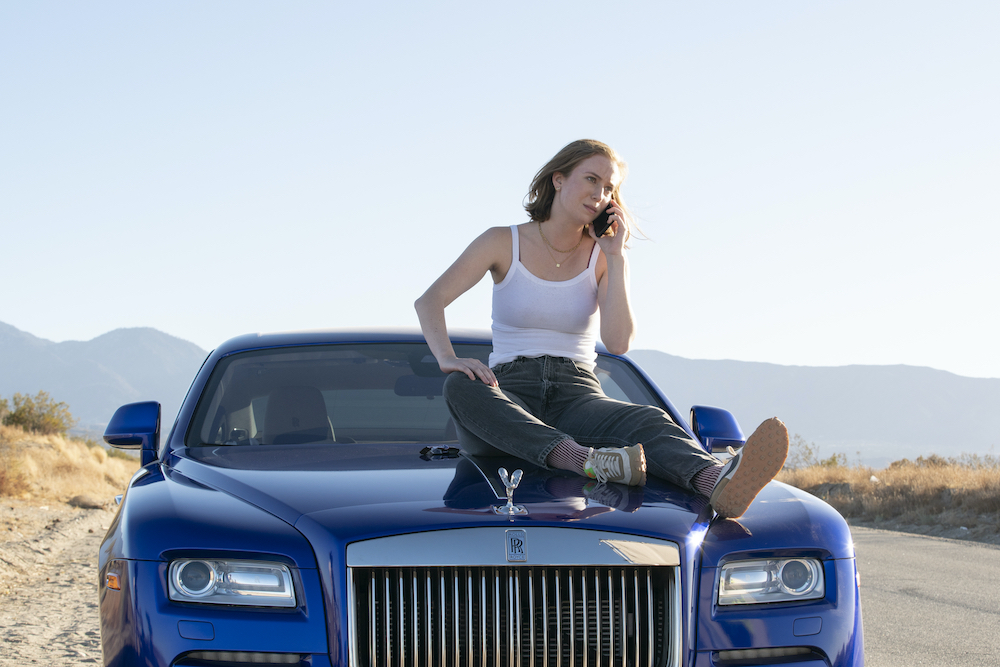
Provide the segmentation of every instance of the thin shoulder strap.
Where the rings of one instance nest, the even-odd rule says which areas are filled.
[[[594,246],[592,252],[591,257],[588,264],[588,268],[596,268],[596,261],[598,257],[600,250],[599,246],[595,241]]]
[[[512,225],[510,226],[512,237],[512,262],[514,263],[519,262],[519,245],[518,232],[517,225]]]

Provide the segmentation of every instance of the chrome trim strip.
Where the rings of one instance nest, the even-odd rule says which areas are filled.
[[[377,648],[376,644],[377,630],[377,617],[375,599],[376,601],[377,582],[373,572],[370,576],[369,589],[370,598],[369,599],[370,605],[369,618],[370,622],[369,639],[369,647],[370,651],[369,655],[376,655]],[[351,664],[357,666],[357,660],[352,651]],[[353,585],[351,591],[353,594]],[[350,609],[356,609],[355,606]],[[355,615],[351,614],[352,618]]]
[[[466,617],[466,648],[470,663],[473,653],[473,625],[474,621],[473,614],[473,595],[474,585],[472,573],[472,568],[467,568],[465,576],[466,604],[467,604]]]
[[[562,667],[561,658],[562,660],[562,607],[560,577],[560,572],[557,568],[555,572],[556,583],[555,587],[556,605],[555,603],[556,618],[556,667]]]
[[[548,579],[545,575],[545,570],[542,570],[542,613],[546,615],[542,619],[542,667],[549,667],[549,592]],[[534,637],[532,637],[532,646],[534,643]]]
[[[584,667],[589,667],[589,621],[588,623],[589,612],[586,579],[586,572],[584,569],[581,573],[582,607],[583,613],[583,643]]]
[[[494,601],[494,667],[501,667],[500,642],[501,631],[500,602],[500,575],[499,570],[495,568],[493,571],[494,589],[495,596]]]
[[[528,574],[529,618],[529,633],[530,649],[529,653],[530,657],[530,667],[535,667],[536,663],[535,650],[535,609],[534,596],[533,571],[529,569]],[[520,660],[520,651],[519,653],[519,662]]]
[[[626,602],[627,604],[626,588],[627,584],[624,572],[619,572],[618,577],[620,585],[621,600],[620,607],[620,628],[621,632],[619,645],[621,646],[621,667],[626,667],[627,655],[627,626],[626,628],[627,617]]]
[[[614,584],[612,571],[609,569],[607,573],[608,593],[607,599],[608,603],[609,635],[609,663],[613,661],[614,656],[613,654],[616,643],[615,639],[614,608]]]
[[[646,574],[647,600],[647,619],[652,621],[654,609],[653,604],[652,571],[647,567]],[[651,621],[648,625],[649,632],[648,635],[648,667],[653,667],[655,634],[654,636],[654,625]]]
[[[679,582],[681,575],[679,571],[671,578],[668,592],[669,604],[668,632],[670,637],[668,666],[673,667],[680,667],[681,654],[682,632],[680,619],[681,605],[681,596]]]
[[[521,626],[522,612],[522,605],[520,579],[520,572],[515,569],[513,575],[516,588],[515,594],[516,604],[514,612],[516,620],[516,639],[515,643],[516,649],[516,661],[519,665],[521,661],[521,648],[522,630]]]
[[[391,576],[385,577],[385,597],[383,605],[385,612],[384,634],[386,649],[387,662],[390,664],[393,662],[392,657],[392,645],[390,639],[391,617]]]
[[[459,591],[459,572],[455,571],[453,586],[454,597],[453,602],[453,619],[454,625],[453,629],[454,639],[454,655],[457,663],[460,653],[459,647],[460,641],[460,614],[459,603],[461,598]]]
[[[443,571],[439,571],[440,607],[440,654],[442,658],[442,664],[446,664],[447,648],[446,598],[446,573]]]
[[[412,659],[416,664],[419,650],[419,634],[418,619],[422,617],[420,611],[418,588],[418,570],[414,569],[411,576],[411,581],[412,599],[411,606],[412,610],[411,615],[411,635],[412,649],[411,653]]]
[[[351,650],[349,650],[349,663],[350,667],[357,667],[357,658],[353,649],[357,644],[357,634],[355,609],[357,609],[357,603],[355,594],[354,577],[353,573],[349,568],[348,573],[348,620],[349,638]]]
[[[570,640],[569,663],[569,667],[575,667],[575,650],[576,646],[575,641],[576,637],[575,628],[575,613],[574,576],[574,571],[571,567],[569,570],[568,586],[569,606],[570,614],[569,618],[570,624]]]
[[[434,664],[433,655],[433,641],[431,629],[432,625],[431,621],[432,617],[433,600],[432,595],[432,572],[428,570],[425,580],[425,591],[424,618],[426,619],[425,626],[425,652],[426,660],[428,665]]]
[[[430,567],[507,566],[514,565],[506,560],[506,531],[509,526],[450,529],[376,538],[350,543],[347,548],[347,566],[352,567]],[[676,566],[680,564],[678,547],[671,541],[585,529],[524,526],[526,536],[531,545],[527,560],[516,565],[571,566],[626,566],[631,565]]]
[[[487,648],[487,618],[486,607],[487,603],[486,582],[487,578],[485,569],[480,569],[480,603],[479,607],[480,615],[480,625],[481,663],[482,667],[487,667],[487,661],[488,657]]]
[[[603,630],[601,621],[602,617],[601,608],[600,579],[599,569],[595,571],[595,608],[596,636],[597,648],[598,664],[600,664],[602,656],[602,638]]]
[[[397,607],[397,622],[399,630],[399,635],[397,640],[400,656],[400,661],[403,661],[405,657],[405,629],[406,607],[404,596],[404,580],[402,571],[398,571],[396,575],[398,579],[398,589],[399,595]]]
[[[640,631],[638,626],[640,598],[639,589],[638,571],[633,572],[633,606],[632,604],[633,633],[635,640],[635,657],[633,663],[638,665],[641,658]]]

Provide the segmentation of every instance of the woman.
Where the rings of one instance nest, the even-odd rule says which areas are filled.
[[[629,298],[629,273],[625,246],[630,234],[629,216],[620,191],[627,166],[611,147],[593,140],[578,140],[564,147],[534,177],[525,206],[531,221],[508,228],[492,228],[481,234],[415,303],[422,331],[443,372],[447,373],[445,396],[465,450],[480,455],[507,453],[543,466],[566,470],[604,482],[644,485],[647,472],[708,497],[721,517],[740,517],[763,486],[780,470],[788,450],[788,435],[778,419],[765,420],[741,451],[724,465],[708,453],[660,409],[616,401],[605,396],[594,373],[597,335],[612,354],[625,354],[634,338],[635,326]],[[493,349],[488,366],[476,359],[457,357],[448,337],[444,309],[489,272],[493,280]],[[598,238],[591,222],[603,211],[610,213],[608,230]]]

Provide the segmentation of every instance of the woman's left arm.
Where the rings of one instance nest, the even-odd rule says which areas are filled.
[[[627,352],[635,335],[635,324],[629,296],[629,267],[624,245],[628,235],[624,213],[615,205],[613,209],[612,224],[608,231],[600,238],[595,237],[592,227],[588,227],[590,234],[600,246],[606,261],[606,267],[598,283],[598,301],[601,317],[600,331],[601,339],[608,351],[614,354],[623,354]]]

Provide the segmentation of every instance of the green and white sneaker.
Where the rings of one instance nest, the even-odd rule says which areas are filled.
[[[602,483],[614,482],[634,486],[644,486],[646,482],[646,463],[643,449],[641,443],[636,445],[622,448],[603,448],[595,450],[591,448],[584,465],[584,471],[585,475]]]

